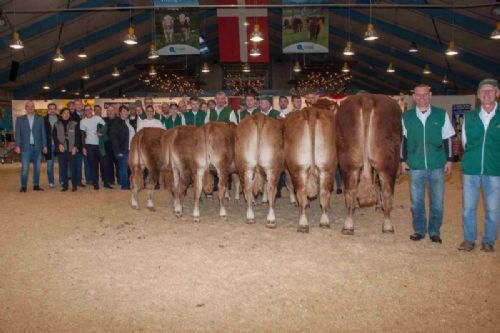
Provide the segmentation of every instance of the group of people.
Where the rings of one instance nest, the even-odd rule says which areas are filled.
[[[292,95],[291,106],[287,97],[280,95],[279,102],[280,110],[273,109],[271,96],[246,95],[239,111],[232,110],[227,104],[227,97],[223,91],[216,93],[215,99],[207,102],[195,97],[190,98],[189,102],[162,104],[160,112],[156,112],[152,99],[145,98],[145,110],[140,104],[130,109],[124,105],[108,105],[104,118],[100,106],[83,105],[81,100],[70,101],[58,114],[56,104],[48,104],[48,115],[43,118],[36,116],[33,101],[26,101],[26,115],[17,118],[15,132],[16,152],[21,154],[22,167],[21,176],[21,191],[26,193],[29,163],[34,162],[33,191],[44,191],[39,185],[40,163],[42,154],[46,156],[49,187],[54,188],[53,161],[57,155],[59,163],[59,179],[63,191],[67,191],[70,178],[73,192],[82,185],[82,164],[87,185],[91,185],[98,191],[100,178],[105,188],[112,188],[116,179],[122,190],[129,190],[128,154],[131,140],[136,132],[146,127],[155,127],[169,129],[183,125],[201,126],[209,122],[218,121],[237,124],[246,117],[260,112],[272,118],[286,117],[289,113],[302,109],[302,97]],[[432,92],[428,85],[423,84],[415,87],[413,96],[416,106],[402,115],[403,138],[401,148],[401,173],[410,175],[410,190],[412,199],[413,233],[409,238],[414,241],[423,240],[428,233],[431,242],[442,243],[440,229],[442,225],[445,175],[452,172],[452,157],[451,139],[455,133],[445,110],[431,105]],[[484,79],[478,86],[477,94],[481,104],[479,108],[466,114],[462,130],[464,153],[462,159],[464,209],[463,213],[464,239],[458,250],[469,251],[474,249],[477,236],[476,213],[480,189],[483,188],[486,216],[484,236],[481,241],[481,250],[491,252],[496,241],[500,216],[500,112],[497,101],[500,94],[498,83],[495,79]],[[310,91],[304,97],[309,104],[316,104],[319,98],[318,92]],[[429,187],[430,215],[426,218],[425,191]],[[337,193],[341,193],[339,186],[341,177],[337,174]]]

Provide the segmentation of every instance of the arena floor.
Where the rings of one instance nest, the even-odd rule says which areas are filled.
[[[282,198],[277,205],[278,229],[270,230],[263,226],[267,208],[261,205],[256,208],[257,225],[244,224],[244,203],[228,203],[229,221],[219,220],[217,202],[205,199],[201,206],[202,221],[194,224],[190,216],[192,206],[191,191],[186,203],[184,218],[174,218],[169,192],[162,190],[156,196],[157,212],[149,212],[145,207],[145,194],[141,193],[142,210],[134,211],[129,207],[130,193],[125,191],[84,189],[74,193],[48,189],[44,168],[41,177],[45,193],[35,193],[28,187],[28,193],[19,193],[19,164],[0,165],[0,332],[368,332],[500,332],[500,244],[492,254],[480,252],[462,253],[456,250],[462,239],[461,214],[461,183],[458,164],[447,183],[442,245],[432,244],[428,238],[419,242],[410,242],[411,222],[408,180],[405,176],[397,183],[393,216],[396,232],[393,236],[381,234],[382,214],[371,208],[359,210],[355,216],[356,228],[354,237],[340,235],[344,213],[343,196],[334,195],[330,212],[332,230],[319,229],[319,203],[315,199],[309,211],[311,229],[309,234],[296,233],[298,210]],[[479,215],[482,230],[483,213],[481,208]]]

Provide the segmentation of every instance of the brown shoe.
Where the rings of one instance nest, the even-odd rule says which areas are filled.
[[[481,246],[481,251],[488,252],[494,252],[494,248],[492,244],[488,244],[482,243]]]
[[[465,251],[469,252],[473,250],[475,246],[475,244],[476,243],[465,240],[460,244],[460,245],[458,249],[460,251]]]

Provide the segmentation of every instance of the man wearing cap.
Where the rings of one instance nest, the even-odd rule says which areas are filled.
[[[227,100],[226,95],[223,91],[219,91],[216,95],[215,100],[215,107],[209,110],[207,114],[205,119],[205,123],[212,122],[223,122],[228,123],[233,122],[231,123],[237,124],[237,119],[234,111],[230,109],[227,105]]]
[[[257,105],[256,96],[252,94],[249,94],[245,96],[245,102],[244,109],[241,110],[238,114],[238,122],[240,122],[247,116],[256,114],[261,111],[260,110]]]
[[[493,79],[485,79],[479,83],[477,94],[482,106],[465,114],[462,130],[462,141],[464,148],[464,153],[462,159],[463,187],[463,219],[464,241],[459,245],[459,250],[470,251],[474,249],[477,236],[476,212],[481,186],[483,190],[485,211],[485,224],[483,237],[481,241],[481,250],[485,252],[493,252],[498,233],[498,228],[500,217],[500,109],[497,100],[500,94],[498,82]]]
[[[166,129],[171,129],[178,126],[185,125],[185,121],[183,115],[179,112],[178,105],[175,103],[171,103],[169,107],[168,115],[163,117],[162,116],[162,121]],[[163,110],[163,106],[162,104],[162,108]]]
[[[191,108],[184,113],[185,125],[190,125],[198,127],[200,127],[204,125],[206,116],[206,113],[200,110],[200,102],[198,98],[196,97],[191,97],[190,100]]]
[[[259,103],[261,111],[263,114],[272,118],[276,119],[280,117],[280,112],[272,108],[272,96],[261,96],[259,100],[260,100],[260,103]]]
[[[413,96],[416,106],[402,115],[403,139],[401,150],[401,172],[405,174],[410,173],[410,193],[411,191],[413,226],[414,232],[409,238],[414,241],[420,241],[428,233],[432,242],[441,244],[440,229],[442,224],[444,193],[444,176],[450,174],[452,170],[452,161],[451,138],[455,133],[446,111],[430,104],[432,93],[429,86],[425,84],[421,84],[415,87]],[[425,192],[427,185],[429,189],[430,212],[429,221],[427,225],[425,202]]]

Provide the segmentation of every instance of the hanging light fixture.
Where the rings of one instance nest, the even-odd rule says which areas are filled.
[[[87,55],[83,47],[81,48],[80,49],[77,55],[79,58],[83,58],[81,59],[87,58]]]
[[[443,80],[442,78],[442,83],[446,85],[447,83],[448,85],[449,81],[446,74],[445,76],[444,74]]]
[[[89,73],[87,69],[84,69],[83,73],[82,74],[81,78],[85,80],[88,80],[90,77]]]
[[[250,25],[248,21],[246,19],[243,24],[243,26],[247,27],[248,26]]]
[[[14,31],[12,37],[12,39],[9,45],[11,48],[16,50],[23,49],[24,47],[24,45],[20,38],[19,33],[16,31]]]
[[[347,56],[353,56],[355,54],[354,50],[352,46],[352,42],[350,41],[348,41],[345,48],[344,49],[343,54]]]
[[[42,85],[43,90],[50,90],[50,87],[47,81],[46,81],[43,86]]]
[[[296,61],[293,67],[293,72],[298,73],[302,71],[302,69],[300,65],[299,61]]]
[[[251,34],[250,41],[257,43],[264,41],[262,33],[260,30],[260,26],[259,24],[255,24],[253,32]]]
[[[159,58],[159,54],[156,48],[155,44],[151,44],[150,46],[150,50],[148,54],[148,59],[154,60],[155,59]]]
[[[492,32],[490,36],[491,39],[500,39],[500,22],[497,22],[496,27],[497,28],[493,31]]]
[[[368,41],[372,41],[377,39],[379,38],[374,28],[374,26],[372,23],[372,1],[370,0],[369,11],[370,9],[370,15],[369,22],[367,26],[367,30],[364,35],[364,40]]]
[[[261,52],[256,43],[254,42],[253,46],[250,52],[250,56],[254,57],[258,57],[261,56]]]
[[[201,71],[203,73],[209,73],[210,71],[210,69],[207,62],[204,62],[202,66]]]
[[[150,68],[148,74],[151,76],[156,76],[157,74],[157,73],[155,69],[154,65],[150,65]]]
[[[90,94],[89,93],[85,93],[84,96],[85,98],[89,98],[90,96]]]
[[[124,42],[125,44],[130,45],[135,45],[139,42],[137,42],[137,38],[135,34],[135,29],[134,29],[131,24],[128,29],[128,32],[125,37]]]
[[[453,56],[458,54],[458,50],[453,39],[449,43],[449,45],[445,53],[445,54],[449,56]]]
[[[418,51],[418,49],[416,43],[413,41],[412,41],[408,50],[408,52],[413,53],[419,52]]]
[[[59,47],[57,47],[56,50],[53,60],[57,62],[61,62],[65,60],[65,59]]]
[[[392,62],[390,63],[389,64],[386,70],[389,73],[393,73],[395,72],[395,68]]]
[[[346,73],[350,72],[350,70],[349,66],[347,62],[344,62],[344,64],[342,68],[342,72]]]
[[[428,75],[432,73],[428,64],[426,64],[423,70],[423,74]]]
[[[112,75],[114,77],[118,77],[120,76],[120,72],[116,66],[113,68]]]
[[[66,93],[67,90],[63,87],[62,87],[60,91],[62,92],[60,93]]]
[[[78,92],[77,90],[75,93],[75,96],[79,96],[80,94],[79,90]]]
[[[251,70],[250,65],[248,63],[244,63],[242,66],[242,72],[247,73],[249,73]]]

